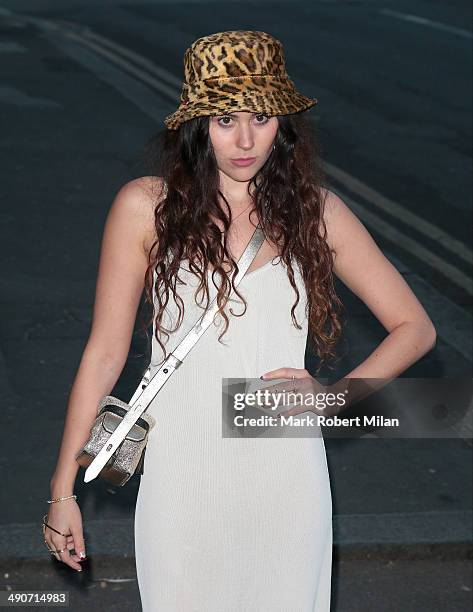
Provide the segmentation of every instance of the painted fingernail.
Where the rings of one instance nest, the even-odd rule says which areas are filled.
[[[84,551],[80,551],[82,552],[79,552],[79,557],[83,559],[87,558],[86,557],[86,555]]]
[[[84,570],[81,568],[76,570],[79,572],[82,572]]]
[[[264,380],[264,375],[262,375],[261,374],[260,379]]]

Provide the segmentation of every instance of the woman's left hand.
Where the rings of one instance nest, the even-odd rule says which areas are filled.
[[[281,383],[260,389],[258,390],[264,393],[267,389],[269,393],[276,394],[286,392],[303,393],[311,393],[314,398],[319,393],[327,393],[327,388],[310,375],[306,369],[300,369],[289,367],[283,367],[267,372],[263,376],[263,380],[267,380],[287,378],[289,384]],[[285,416],[292,416],[309,411],[322,415],[327,416],[327,410],[317,408],[314,404],[307,406],[302,401],[302,405],[297,405],[285,411],[279,412],[277,417]]]

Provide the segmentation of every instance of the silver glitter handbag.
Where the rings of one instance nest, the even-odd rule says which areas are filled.
[[[150,380],[151,363],[128,404],[119,399],[109,395],[104,396],[99,402],[98,413],[91,428],[90,437],[76,456],[76,460],[80,466],[86,468],[84,482],[88,482],[98,476],[116,486],[124,486],[133,475],[143,474],[144,457],[149,433],[156,423],[154,417],[144,413],[164,384],[181,364],[184,358],[211,324],[218,307],[215,296],[207,310],[168,357]],[[234,282],[235,288],[240,282],[264,241],[264,235],[259,224],[238,262],[239,270]]]

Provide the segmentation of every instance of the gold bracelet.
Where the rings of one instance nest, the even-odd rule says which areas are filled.
[[[74,494],[69,496],[63,497],[61,497],[49,500],[46,500],[48,504],[49,504],[65,500],[72,498],[76,499],[77,497],[78,496]]]

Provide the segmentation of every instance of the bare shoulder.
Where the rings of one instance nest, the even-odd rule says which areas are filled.
[[[363,237],[368,238],[369,234],[361,221],[351,210],[341,197],[329,189],[322,189],[323,211],[323,217],[327,231],[327,242],[332,249],[337,253],[347,246],[348,243],[354,244]]]
[[[116,195],[113,204],[113,208],[118,210],[132,222],[136,225],[137,231],[140,233],[142,248],[147,255],[152,244],[156,240],[155,217],[154,213],[157,203],[165,197],[166,191],[165,185],[162,178],[154,176],[145,176],[139,178],[133,179],[124,184],[119,190]]]
[[[375,268],[384,269],[390,264],[384,256],[376,242],[362,221],[350,208],[339,195],[327,189],[324,192],[324,209],[323,216],[327,232],[326,240],[329,246],[334,253],[334,271],[344,282],[348,280],[348,276],[353,274],[353,266],[363,267],[365,270]]]
[[[327,237],[330,243],[335,242],[335,233],[337,226],[341,221],[341,217],[340,213],[343,213],[343,208],[347,206],[338,195],[330,190],[325,188],[321,190],[322,194],[323,212],[323,218],[327,228]]]

